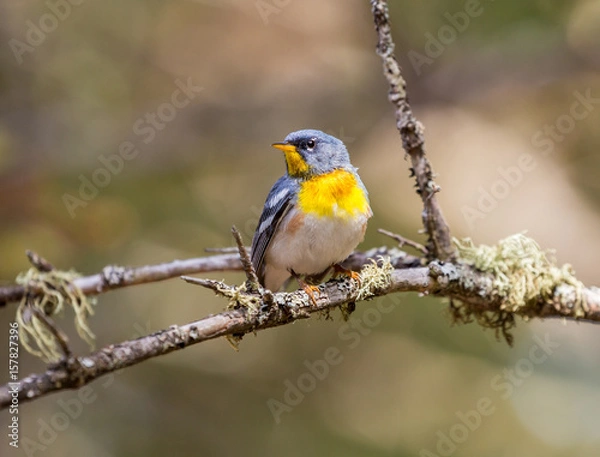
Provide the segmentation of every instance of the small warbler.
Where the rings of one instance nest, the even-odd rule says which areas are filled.
[[[290,277],[294,276],[312,298],[311,287],[300,278],[323,278],[334,266],[338,272],[354,275],[337,265],[347,258],[364,238],[368,220],[372,215],[367,191],[350,160],[348,152],[342,141],[318,130],[301,130],[289,134],[282,143],[273,143],[274,147],[284,152],[288,172],[275,183],[268,195],[252,243],[251,257],[254,268],[262,285],[272,291],[278,291]]]

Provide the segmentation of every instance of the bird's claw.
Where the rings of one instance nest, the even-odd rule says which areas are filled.
[[[301,284],[302,288],[304,291],[309,297],[311,302],[312,302],[313,306],[317,307],[318,305],[317,300],[315,294],[318,294],[320,291],[319,287],[314,285],[312,285],[308,284],[304,282],[302,283]]]
[[[355,271],[347,269],[343,267],[338,264],[333,265],[334,270],[333,275],[334,278],[344,277],[348,277],[358,282],[359,286],[361,282],[361,278],[359,273]]]

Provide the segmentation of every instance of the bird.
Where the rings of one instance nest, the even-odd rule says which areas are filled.
[[[364,238],[369,218],[373,216],[367,190],[351,162],[347,148],[342,141],[319,130],[307,129],[290,133],[282,142],[271,145],[284,153],[287,172],[275,182],[268,195],[253,238],[251,249],[251,263],[263,288],[278,292],[290,278],[294,277],[315,303],[313,293],[316,287],[309,282],[324,278],[333,267],[337,274],[345,274],[358,279],[357,274],[344,269],[339,264],[347,258]]]

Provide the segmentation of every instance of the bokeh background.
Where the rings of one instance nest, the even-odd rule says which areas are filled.
[[[0,279],[7,285],[28,266],[23,251],[34,249],[60,268],[93,274],[108,264],[143,265],[202,255],[205,247],[232,246],[229,228],[236,223],[249,243],[268,188],[284,171],[283,157],[268,146],[294,130],[311,126],[344,139],[370,193],[374,214],[363,248],[392,243],[375,231],[379,226],[419,240],[421,202],[412,189],[378,57],[367,0],[245,0],[54,2],[3,0],[0,9]],[[84,405],[71,390],[20,407],[21,450],[15,451],[7,445],[8,413],[0,414],[2,455],[86,455],[90,457],[188,455],[302,456],[597,456],[600,445],[600,329],[591,325],[555,321],[519,323],[513,349],[476,325],[451,326],[444,301],[408,295],[361,304],[353,317],[367,329],[352,340],[338,315],[332,320],[315,319],[245,337],[237,353],[223,340],[212,341],[145,363],[92,383]],[[509,2],[431,0],[391,3],[396,52],[404,68],[415,113],[426,127],[427,149],[443,190],[439,197],[455,235],[486,244],[525,230],[545,248],[555,248],[558,261],[571,263],[582,281],[597,285],[600,221],[600,1],[592,0]],[[176,280],[109,293],[100,297],[92,323],[100,347],[221,311],[226,303],[208,292]],[[285,401],[286,390],[309,372],[306,365],[322,358],[332,346],[342,359],[276,422],[268,400]],[[82,180],[101,177],[102,160],[118,153],[128,140],[140,151],[88,201],[79,194]],[[0,312],[0,348],[5,348],[16,305],[12,304]],[[456,424],[483,400],[490,415],[471,420],[472,430]],[[20,374],[43,371],[43,363],[21,350]],[[181,84],[188,85],[188,96],[177,95],[180,109],[168,105]],[[238,284],[244,278],[235,272],[211,276]],[[6,350],[0,351],[1,381],[7,381]],[[72,334],[72,316],[67,314],[59,323]],[[80,354],[89,349],[73,335],[72,344]],[[81,199],[69,213],[65,195]],[[72,417],[64,422],[64,405],[72,405]],[[550,341],[541,353],[538,341]]]

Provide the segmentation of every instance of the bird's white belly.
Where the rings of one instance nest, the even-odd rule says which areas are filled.
[[[266,254],[268,264],[275,270],[280,270],[282,274],[291,270],[300,275],[314,275],[322,272],[332,265],[340,262],[346,259],[363,239],[368,218],[371,214],[363,214],[351,217],[321,217],[314,215],[307,214],[295,230],[290,230],[298,210],[294,209],[288,213],[282,222],[277,236],[272,242]]]

